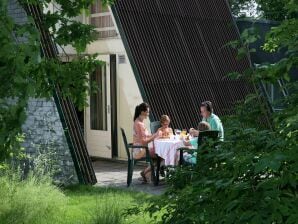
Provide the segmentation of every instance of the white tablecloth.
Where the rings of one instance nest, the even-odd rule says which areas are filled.
[[[175,160],[177,156],[177,149],[181,147],[183,147],[183,141],[179,140],[161,139],[155,139],[154,142],[155,152],[157,155],[165,160],[165,164],[166,166],[171,165],[175,165]]]

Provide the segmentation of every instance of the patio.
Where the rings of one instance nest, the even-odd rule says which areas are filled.
[[[148,193],[156,195],[162,194],[165,190],[166,186],[164,179],[161,179],[158,186],[154,186],[153,183],[143,184],[137,179],[141,176],[139,174],[145,165],[141,164],[136,166],[134,170],[132,184],[128,189],[126,183],[127,181],[127,163],[124,161],[102,160],[93,161],[93,165],[95,172],[97,180],[96,186],[105,187],[127,188],[127,189],[137,191]]]

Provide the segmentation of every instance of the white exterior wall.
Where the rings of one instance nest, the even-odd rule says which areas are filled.
[[[122,41],[119,34],[118,37],[110,38],[100,39],[88,45],[86,50],[86,54],[94,54],[105,55],[116,54],[117,62],[117,105],[118,139],[118,158],[123,159],[127,158],[121,132],[120,127],[125,130],[129,142],[133,141],[132,140],[133,130],[133,117],[136,104],[137,105],[144,101],[143,100],[134,75]],[[87,131],[85,131],[85,138],[87,142],[87,146],[91,144],[93,149],[88,151],[91,156],[98,154],[94,152],[94,145],[98,141],[103,141],[103,140],[89,134],[86,136]],[[70,59],[71,59],[74,53],[74,49],[71,47],[66,47],[65,51]],[[126,59],[126,64],[118,64],[118,55],[125,55]],[[85,122],[85,130],[91,126],[86,123],[91,121],[86,117],[91,115],[85,111],[84,118]],[[89,18],[85,16],[81,16],[76,19],[88,24]],[[103,150],[101,154],[108,158],[108,154],[106,151],[106,147],[101,149],[99,148],[95,150]],[[62,60],[68,60],[62,56],[66,55],[60,50]],[[148,130],[150,124],[147,120],[147,124]]]
[[[121,38],[107,39],[99,40],[89,45],[87,49],[87,53],[90,54],[98,53],[99,54],[117,54],[117,102],[118,136],[118,153],[119,159],[123,159],[127,157],[123,142],[122,136],[120,130],[121,126],[126,132],[127,137],[129,142],[133,141],[132,140],[132,131],[134,111],[136,105],[140,104],[143,100],[134,75],[123,44]],[[126,64],[118,64],[118,54],[125,54],[126,58]],[[149,129],[149,120],[147,126]],[[97,140],[100,141],[100,139]]]

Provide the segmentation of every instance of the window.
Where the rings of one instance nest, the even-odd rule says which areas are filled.
[[[262,83],[265,94],[269,101],[272,106],[273,110],[279,110],[283,108],[283,103],[282,105],[281,100],[285,97],[287,93],[286,94],[285,86],[281,84],[281,80],[278,80],[278,83],[274,84]]]
[[[91,122],[90,126],[92,130],[107,130],[107,88],[106,71],[106,67],[104,64],[104,66],[97,68],[95,72],[94,73],[90,75],[90,82],[96,84],[97,88],[98,88],[96,92],[91,93],[90,98],[90,122]]]
[[[118,36],[113,22],[112,17],[107,6],[102,6],[102,1],[100,0],[95,0],[94,4],[91,7],[90,24],[96,27],[96,29],[98,32],[97,37],[98,39],[103,38],[114,37]]]
[[[278,83],[272,84],[263,82],[261,83],[264,93],[271,105],[273,110],[280,110],[284,107],[281,101],[282,99],[288,95],[288,91],[287,90],[283,80],[281,79],[280,79],[276,82]],[[264,67],[268,65],[263,65],[255,64],[256,67]]]

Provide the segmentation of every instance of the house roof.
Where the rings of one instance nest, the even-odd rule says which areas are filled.
[[[215,113],[221,116],[230,113],[234,103],[242,99],[249,93],[253,91],[252,87],[242,80],[232,80],[227,77],[228,73],[235,71],[241,72],[250,67],[250,61],[246,58],[238,62],[236,56],[237,52],[226,45],[229,41],[239,39],[239,34],[227,4],[225,0],[117,0],[112,9],[115,19],[144,99],[150,104],[153,115],[153,120],[157,120],[160,115],[167,114],[172,118],[173,127],[187,128],[196,126],[200,120],[198,113],[199,106],[202,101],[209,100],[213,102]]]

